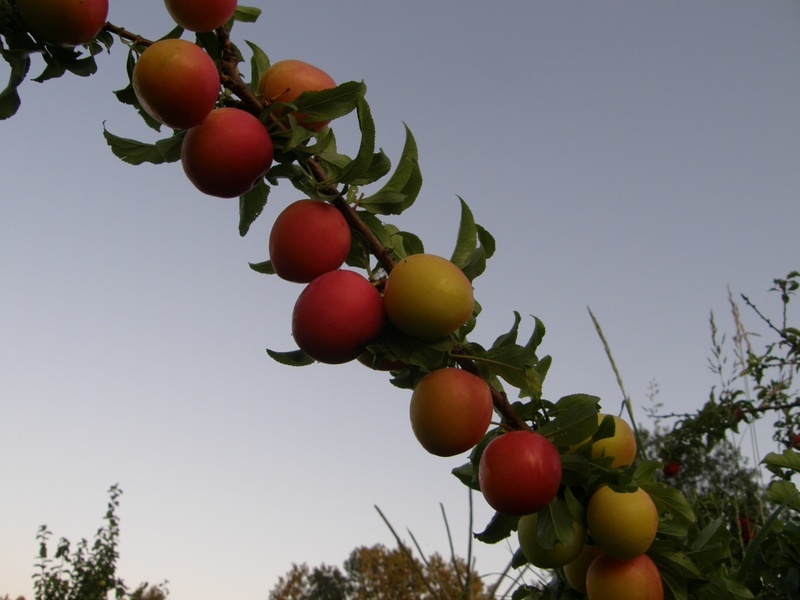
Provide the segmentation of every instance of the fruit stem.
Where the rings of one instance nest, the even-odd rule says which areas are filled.
[[[153,44],[153,41],[133,33],[121,27],[116,26],[107,21],[103,28],[104,30],[117,36],[121,39],[130,41],[134,43],[134,45],[149,46]]]

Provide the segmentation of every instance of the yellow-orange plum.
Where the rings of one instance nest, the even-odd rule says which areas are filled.
[[[663,584],[658,568],[648,556],[643,554],[632,559],[617,559],[608,555],[601,555],[592,562],[588,569],[586,577],[586,592],[589,600],[663,600],[664,596]]]
[[[631,465],[634,461],[637,449],[635,435],[630,425],[620,417],[613,415],[615,430],[613,437],[600,439],[593,443],[591,449],[591,454],[593,458],[604,457],[613,457],[611,468],[623,467]],[[597,415],[600,422],[606,415],[601,413]]]
[[[417,384],[412,395],[410,406],[410,418],[414,434],[422,446],[432,454],[440,456],[452,456],[467,451],[476,445],[487,431],[493,412],[493,406],[491,393],[485,381],[479,377],[463,370],[454,368],[444,368],[429,373]]]
[[[468,320],[472,313],[474,302],[472,284],[463,272],[450,260],[431,254],[416,254],[407,257],[397,263],[388,276],[384,290],[384,301],[388,318],[401,331],[422,340],[430,341],[450,335]]]
[[[596,557],[602,554],[602,550],[594,545],[585,544],[580,552],[575,559],[565,565],[563,569],[566,580],[570,587],[582,594],[586,594],[586,575],[589,567]]]
[[[287,59],[272,64],[262,75],[258,87],[258,93],[261,98],[273,102],[282,102],[291,103],[303,93],[335,88],[337,83],[325,72],[313,65],[299,60]],[[299,123],[310,129],[319,130],[327,125],[329,121],[317,122],[307,122],[306,115],[299,113],[293,113]]]
[[[638,488],[633,492],[618,492],[605,485],[597,489],[592,495],[587,505],[586,516],[587,527],[594,543],[606,553],[618,559],[630,559],[645,553],[655,538],[658,528],[659,521],[657,508],[645,490]]]
[[[199,46],[183,39],[164,39],[156,42],[146,48],[135,64],[132,77],[133,89],[140,104],[149,115],[159,122],[174,129],[188,129],[200,124],[209,114],[216,104],[220,91],[219,75],[214,60]]]

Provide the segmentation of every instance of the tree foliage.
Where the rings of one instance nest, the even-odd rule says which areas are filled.
[[[304,564],[294,564],[289,572],[282,576],[270,593],[270,600],[408,600],[461,599],[466,600],[482,598],[483,584],[474,571],[468,569],[465,561],[457,556],[453,562],[445,561],[441,555],[433,554],[423,562],[413,556],[406,546],[391,549],[379,544],[372,546],[355,548],[344,562],[342,569],[325,564],[311,568]]]
[[[165,600],[168,592],[165,585],[153,586],[143,583],[131,593],[123,579],[117,576],[116,569],[120,528],[116,512],[122,490],[115,484],[109,490],[109,501],[104,518],[105,524],[99,528],[91,545],[84,537],[73,547],[69,540],[61,537],[52,555],[49,548],[51,533],[45,525],[41,527],[37,536],[40,548],[37,572],[33,575],[35,600],[106,600],[109,593],[113,593],[115,598],[127,600]]]

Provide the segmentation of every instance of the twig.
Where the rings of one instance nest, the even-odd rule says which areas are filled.
[[[450,550],[451,559],[456,577],[457,580],[463,592],[465,588],[465,582],[461,580],[461,576],[456,558],[452,536],[445,510],[444,505],[440,502],[440,508],[444,522]],[[468,579],[469,573],[469,564],[467,564],[467,572],[466,576]]]
[[[636,422],[631,401],[625,389],[622,378],[614,360],[610,347],[605,337],[598,321],[591,309],[587,307],[587,309],[602,343],[623,396],[623,403],[629,416],[631,423],[637,442],[637,453],[641,459],[645,459],[644,452],[644,446]]]
[[[431,594],[437,599],[441,597],[436,590],[432,588],[419,565],[407,547],[402,541],[387,518],[378,506],[374,506],[382,519],[389,529],[396,541],[402,553],[407,557],[413,568]]]

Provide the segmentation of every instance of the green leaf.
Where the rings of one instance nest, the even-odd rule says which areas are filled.
[[[800,492],[794,483],[780,480],[772,482],[767,489],[767,499],[775,503],[783,505],[784,504],[790,507],[796,511],[800,511]]]
[[[492,257],[494,255],[496,248],[496,243],[494,237],[484,228],[480,225],[476,223],[476,227],[478,234],[478,240],[485,253],[487,259]]]
[[[560,398],[549,412],[551,420],[539,429],[539,433],[547,437],[556,447],[565,448],[577,445],[592,438],[598,428],[598,420],[597,415],[600,399],[595,396],[584,394],[575,394]]]
[[[407,335],[388,324],[384,329],[379,340],[379,344],[386,347],[390,353],[400,361],[411,366],[421,367],[428,371],[444,366],[447,362],[450,350],[453,343],[448,337],[437,342],[427,343]]]
[[[541,382],[534,368],[537,361],[534,351],[519,345],[506,345],[484,351],[477,351],[470,355],[471,359],[476,362],[481,373],[488,377],[499,377],[518,389],[520,397],[537,397],[541,392]]]
[[[296,98],[290,105],[281,103],[285,106],[293,106],[297,111],[305,115],[308,122],[326,121],[344,116],[356,109],[360,98],[366,93],[366,85],[362,82],[347,82],[331,89],[305,92]]]
[[[508,332],[499,336],[492,345],[492,348],[498,348],[504,346],[514,345],[517,340],[518,331],[521,320],[520,314],[516,311],[514,311],[514,323]]]
[[[246,40],[246,41],[252,52],[251,63],[251,78],[249,86],[250,90],[256,94],[261,77],[270,65],[270,60],[265,52],[260,47],[253,43]]]
[[[239,230],[240,236],[243,237],[247,234],[252,224],[260,215],[266,205],[270,190],[270,186],[261,178],[256,185],[249,191],[240,197],[239,205],[240,209]]]
[[[569,510],[566,503],[562,501],[555,501],[550,503],[547,507],[538,513],[537,534],[537,540],[542,547],[549,549],[553,548],[556,543],[559,543],[567,545],[572,543],[575,534],[574,527],[575,520]]]
[[[717,538],[719,532],[723,532],[727,537],[727,531],[722,527],[723,523],[721,518],[717,518],[704,527],[691,542],[690,546],[693,552],[698,552],[708,546],[711,542]]]
[[[507,516],[496,512],[494,516],[486,527],[482,532],[474,534],[476,539],[487,544],[494,544],[507,539],[516,528],[518,517]]]
[[[357,210],[356,213],[360,219],[372,232],[384,247],[391,248],[393,241],[393,236],[398,233],[397,227],[392,226],[384,223],[374,215],[368,212],[361,210]]]
[[[374,214],[400,214],[414,203],[421,188],[422,182],[422,177],[418,162],[418,152],[416,143],[410,129],[406,127],[406,137],[404,147],[396,168],[394,172],[386,184],[374,194],[360,200],[359,205],[364,210]]]
[[[465,201],[459,196],[461,207],[461,216],[456,245],[450,260],[459,267],[471,281],[484,272],[486,267],[486,260],[494,253],[495,245],[494,238],[484,229],[476,225],[471,211]],[[486,247],[482,244],[486,242]]]
[[[238,5],[233,16],[233,20],[240,22],[252,23],[257,21],[262,11],[256,7],[244,6]]]
[[[313,364],[315,360],[305,354],[302,350],[298,350],[285,352],[278,352],[268,349],[267,352],[270,357],[281,364],[288,366],[305,366]]]
[[[646,491],[650,496],[658,509],[659,513],[667,511],[677,522],[687,526],[693,524],[696,520],[695,514],[687,499],[675,488],[665,483],[653,481],[647,482],[638,482],[640,487]]]
[[[356,185],[363,185],[373,182],[365,176],[369,173],[375,155],[374,151],[375,145],[375,127],[369,106],[365,98],[359,94],[356,104],[359,127],[361,134],[361,140],[358,153],[339,175],[337,181],[342,183]]]
[[[0,121],[15,115],[21,105],[21,100],[17,90],[19,86],[24,80],[28,73],[30,68],[30,59],[26,54],[23,56],[15,56],[11,53],[7,52],[3,52],[3,57],[10,66],[10,73],[8,83],[6,87],[0,94]]]
[[[561,455],[562,471],[562,485],[567,485],[584,486],[589,479],[591,474],[591,466],[588,460],[582,455],[566,453]]]
[[[402,259],[410,255],[419,254],[424,252],[424,248],[422,240],[413,233],[402,231],[398,231],[391,236],[391,246],[397,259]]]
[[[185,132],[179,132],[170,137],[151,144],[117,136],[108,131],[104,126],[103,135],[113,154],[125,162],[134,165],[140,165],[146,163],[159,164],[180,160],[180,148]]]
[[[475,466],[470,462],[460,466],[455,468],[451,471],[465,486],[478,490],[476,483],[477,480]]]
[[[796,472],[800,472],[800,452],[790,449],[786,449],[781,455],[773,452],[767,454],[761,462],[773,471],[777,473],[782,469],[788,469]]]
[[[262,274],[268,274],[270,275],[275,274],[274,268],[273,268],[270,260],[269,260],[258,263],[249,263],[250,268],[256,272]]]
[[[526,347],[536,350],[541,343],[546,333],[546,329],[542,321],[536,317],[532,317],[534,318],[534,329],[530,338],[526,345]]]
[[[466,266],[475,248],[478,241],[478,233],[473,214],[465,201],[460,197],[458,197],[461,208],[461,215],[456,245],[450,259],[454,264],[460,268]]]

